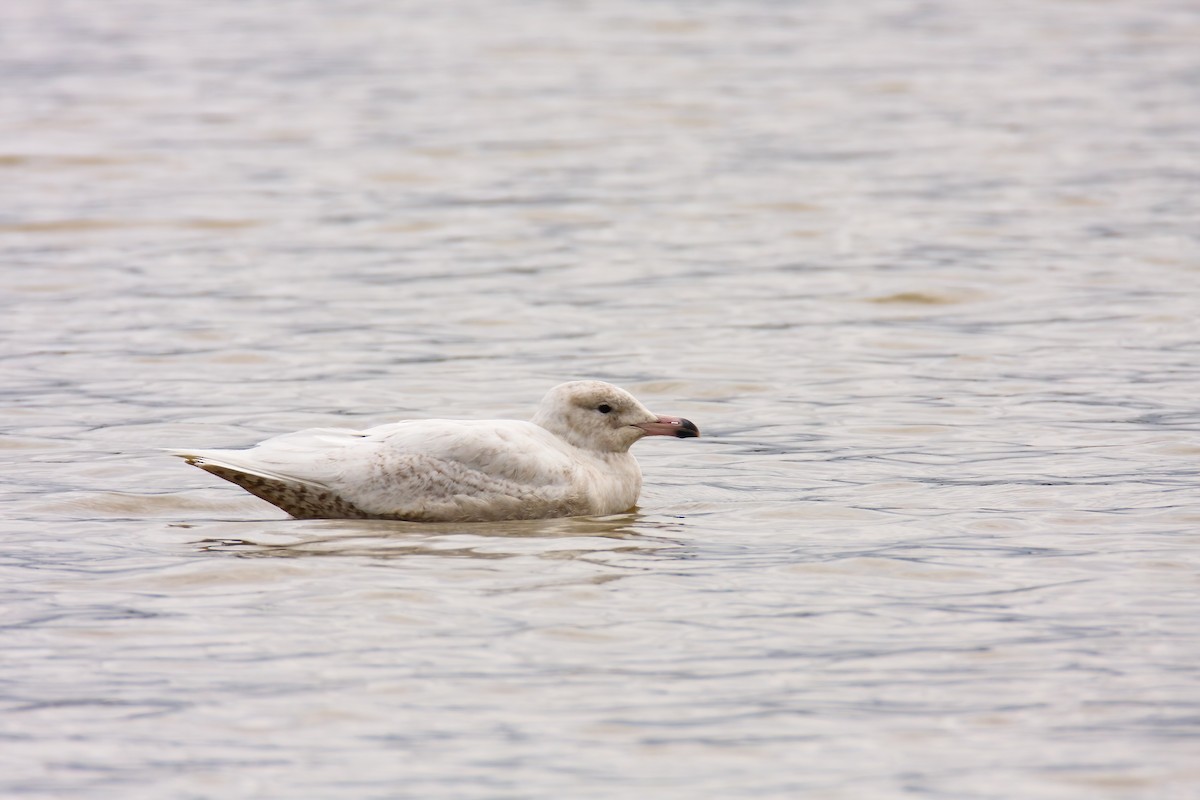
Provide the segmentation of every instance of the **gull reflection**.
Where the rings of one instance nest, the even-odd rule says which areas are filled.
[[[228,554],[245,558],[289,558],[342,556],[392,559],[419,556],[435,556],[480,559],[499,559],[532,555],[545,558],[577,558],[602,552],[650,552],[679,545],[679,540],[670,535],[680,529],[679,523],[650,520],[635,512],[616,515],[477,523],[419,523],[384,520],[334,520],[290,521],[269,529],[260,527],[251,535],[208,537],[195,542],[201,551]]]

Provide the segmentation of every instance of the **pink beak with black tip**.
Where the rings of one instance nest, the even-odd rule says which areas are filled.
[[[700,434],[697,426],[687,419],[671,416],[660,416],[654,421],[635,425],[645,431],[647,435],[665,435],[680,438],[698,437]]]

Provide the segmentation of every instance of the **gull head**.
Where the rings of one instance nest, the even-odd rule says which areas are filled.
[[[656,415],[647,409],[627,391],[611,384],[599,381],[575,381],[557,385],[544,396],[532,421],[579,448],[603,452],[624,453],[643,436],[664,435],[684,438],[700,436],[698,428],[690,421],[679,417]]]

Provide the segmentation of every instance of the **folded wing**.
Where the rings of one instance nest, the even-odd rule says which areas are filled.
[[[362,431],[337,428],[315,428],[276,437],[247,450],[201,450],[176,452],[191,463],[238,485],[296,517],[362,517],[420,520],[478,520],[527,518],[576,513],[584,499],[574,496],[572,461],[556,438],[537,426],[519,421],[477,422],[430,420],[399,422]]]

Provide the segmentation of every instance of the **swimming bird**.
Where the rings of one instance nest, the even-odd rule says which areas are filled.
[[[373,518],[418,521],[490,521],[620,513],[636,505],[643,475],[629,448],[644,436],[697,437],[700,430],[688,419],[653,414],[627,391],[602,381],[574,381],[555,386],[544,396],[531,420],[406,420],[361,430],[342,428],[313,428],[268,439],[246,450],[172,450],[187,462],[235,484],[298,518]]]

